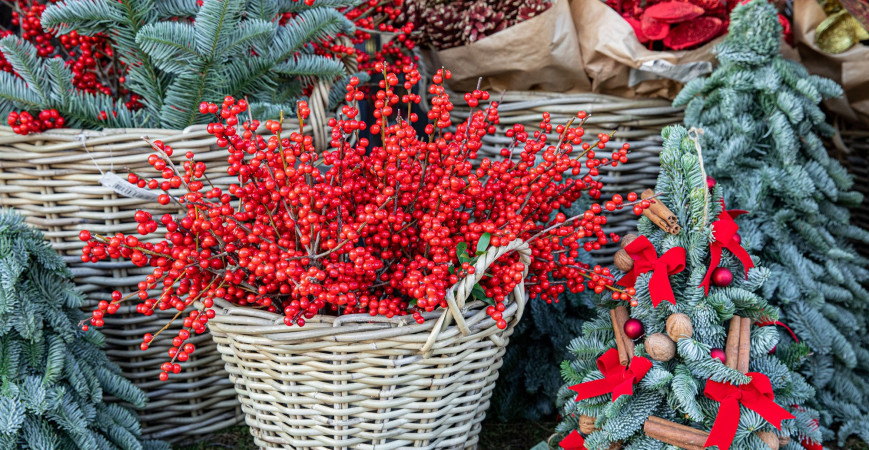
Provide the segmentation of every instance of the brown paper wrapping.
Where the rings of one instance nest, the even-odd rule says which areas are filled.
[[[638,41],[631,26],[614,10],[599,0],[571,0],[571,12],[576,29],[582,60],[587,74],[593,81],[592,91],[626,97],[657,97],[671,99],[677,95],[683,84],[693,78],[706,75],[712,71],[715,60],[712,49],[723,37],[718,38],[694,50],[676,51],[651,51]]]
[[[842,85],[845,94],[843,98],[826,100],[825,105],[832,111],[850,122],[861,122],[869,126],[869,46],[858,44],[842,54],[830,54],[823,51],[815,44],[815,29],[827,17],[817,0],[794,0],[794,35],[801,61],[811,73],[833,79]]]
[[[422,50],[421,54],[427,67],[434,70],[444,67],[453,73],[448,86],[457,93],[469,92],[476,88],[478,78],[483,77],[482,88],[494,91],[505,91],[538,90],[559,92],[570,91],[590,91],[591,83],[584,72],[576,32],[571,17],[567,0],[556,0],[548,10],[539,15],[468,45],[440,51]]]

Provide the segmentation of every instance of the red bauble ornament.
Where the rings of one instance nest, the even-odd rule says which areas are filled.
[[[729,268],[723,267],[717,267],[713,272],[711,278],[712,284],[719,287],[726,287],[730,285],[733,280],[733,276],[732,272]]]
[[[716,180],[712,177],[708,175],[706,180],[708,189],[713,189],[716,184]]]
[[[712,348],[710,352],[710,356],[713,358],[718,359],[722,363],[726,363],[726,353],[723,349],[719,348]]]
[[[636,319],[632,318],[626,321],[624,327],[624,332],[630,339],[634,340],[639,338],[644,335],[644,328],[643,323]]]
[[[734,235],[733,240],[736,244],[737,245],[741,245],[741,235],[739,235],[738,233]]]

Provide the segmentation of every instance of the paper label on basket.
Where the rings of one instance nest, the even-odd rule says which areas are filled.
[[[631,68],[629,78],[629,86],[634,86],[643,81],[654,79],[665,78],[684,83],[698,77],[712,72],[713,67],[711,62],[705,61],[699,61],[681,64],[674,64],[661,59],[643,62],[638,69]]]
[[[99,183],[111,189],[120,195],[131,198],[136,198],[148,201],[157,201],[159,194],[136,186],[112,172],[108,171],[99,179]]]

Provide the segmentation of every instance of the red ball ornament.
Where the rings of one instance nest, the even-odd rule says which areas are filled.
[[[734,241],[737,245],[741,245],[741,235],[738,234],[738,233],[733,236],[733,243]]]
[[[712,177],[711,176],[707,176],[706,183],[707,181],[707,186],[710,190],[714,188],[716,184],[716,180]]]
[[[717,267],[713,272],[711,278],[712,284],[719,287],[726,287],[730,285],[733,280],[733,276],[732,272],[729,268],[723,267]]]
[[[710,352],[710,356],[713,358],[718,359],[722,364],[726,363],[726,354],[724,350],[720,348],[712,348]]]
[[[644,335],[644,327],[642,323],[638,319],[633,318],[626,320],[624,327],[624,332],[630,339],[634,340],[639,338]]]

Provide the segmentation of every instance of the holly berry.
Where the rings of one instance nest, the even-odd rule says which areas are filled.
[[[97,327],[125,301],[136,301],[136,312],[150,317],[157,311],[177,311],[180,328],[173,337],[159,378],[166,379],[196,352],[190,336],[205,332],[217,299],[282,315],[286,326],[302,326],[317,315],[363,314],[388,318],[409,315],[419,324],[425,321],[423,314],[447,307],[447,290],[469,276],[479,279],[474,294],[490,299],[488,325],[507,329],[506,301],[523,282],[530,298],[553,303],[566,291],[609,292],[627,302],[636,292],[617,288],[609,268],[582,264],[579,252],[597,250],[611,241],[604,212],[624,207],[624,198],[617,194],[572,217],[559,212],[585,196],[599,200],[605,185],[597,178],[598,167],[626,162],[629,145],[610,155],[595,156],[581,126],[554,125],[545,113],[537,131],[529,132],[520,124],[510,129],[513,153],[509,159],[475,161],[476,153],[499,120],[497,105],[484,90],[471,91],[465,100],[478,106],[467,120],[456,124],[450,115],[453,105],[442,82],[451,78],[450,71],[438,70],[428,92],[434,98],[427,114],[426,136],[418,136],[411,117],[395,116],[422,98],[412,90],[422,77],[410,64],[398,74],[386,72],[373,99],[375,121],[370,125],[359,119],[359,102],[365,98],[358,79],[350,78],[341,115],[330,120],[332,142],[330,150],[318,152],[311,137],[291,128],[296,121],[267,121],[262,124],[271,134],[257,134],[261,123],[250,119],[247,101],[227,96],[219,103],[203,103],[197,108],[213,120],[205,127],[226,154],[226,174],[238,181],[225,190],[210,185],[206,164],[187,151],[182,161],[169,161],[174,149],[162,141],[152,141],[153,152],[145,157],[152,169],[127,176],[131,184],[158,192],[159,204],[177,203],[184,209],[180,216],[135,212],[135,233],[106,236],[83,234],[82,261],[96,262],[120,257],[150,271],[132,293],[112,293],[112,301],[99,304],[89,323]],[[531,264],[515,252],[505,254],[478,274],[478,251],[505,246],[519,239],[528,244]],[[382,146],[372,146],[365,138],[351,139],[366,129],[381,136]],[[303,124],[311,111],[306,102],[299,102],[297,116]],[[145,335],[140,347],[147,350],[160,335]],[[553,143],[546,134],[555,129],[562,137]],[[610,135],[600,134],[596,140],[606,142]],[[375,69],[382,71],[388,67],[376,62]]]

